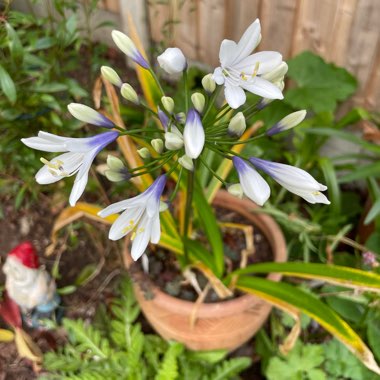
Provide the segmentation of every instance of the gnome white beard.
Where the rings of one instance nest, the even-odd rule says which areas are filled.
[[[5,286],[9,296],[25,311],[47,303],[47,302],[51,301],[54,296],[56,288],[55,283],[44,269],[33,269],[25,266],[16,258],[9,255],[3,267],[3,270],[6,276],[6,282]]]

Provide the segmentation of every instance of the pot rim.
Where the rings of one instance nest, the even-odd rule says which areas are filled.
[[[233,196],[224,190],[219,190],[213,203],[214,205],[222,207],[226,209],[236,211],[244,217],[252,222],[253,226],[258,225],[260,230],[264,234],[271,246],[275,262],[285,262],[287,258],[287,253],[285,240],[280,228],[273,218],[263,213],[252,213],[252,211],[261,208],[248,199],[239,199]],[[263,304],[264,300],[254,295],[248,294],[229,300],[212,303],[203,303],[198,306],[197,313],[197,318],[210,318],[227,316],[243,312],[251,308],[255,308],[257,313]],[[194,312],[195,302],[180,299],[170,295],[161,290],[150,278],[141,272],[142,276],[136,284],[139,288],[139,291],[144,292],[141,288],[140,281],[145,282],[149,291],[153,292],[153,298],[148,301],[163,305],[170,312],[183,315],[188,315]],[[125,248],[125,257],[127,268],[131,267],[134,263],[128,253],[128,239]],[[277,273],[271,273],[266,278],[273,281],[280,281],[281,275]]]

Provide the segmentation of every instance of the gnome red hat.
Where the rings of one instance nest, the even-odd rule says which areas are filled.
[[[33,245],[28,241],[22,243],[17,246],[11,251],[8,254],[8,256],[16,258],[25,266],[28,268],[33,269],[38,269],[39,267],[39,262],[37,254],[35,249]]]

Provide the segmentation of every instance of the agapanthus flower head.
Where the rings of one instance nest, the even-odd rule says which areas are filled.
[[[112,240],[117,240],[122,238],[132,232],[132,246],[131,255],[134,260],[138,260],[145,251],[150,241],[153,245],[158,243],[161,235],[159,214],[160,210],[160,198],[163,192],[166,182],[166,176],[161,174],[150,187],[138,196],[122,201],[115,203],[107,207],[98,213],[99,216],[103,217],[124,211],[113,224],[109,232],[109,238]]]
[[[82,194],[88,181],[88,173],[92,163],[98,153],[106,146],[117,139],[119,132],[115,131],[106,132],[87,138],[71,138],[63,137],[40,131],[37,137],[26,138],[20,140],[26,145],[31,148],[47,152],[66,152],[49,161],[43,158],[40,160],[45,164],[37,173],[35,177],[38,184],[49,184],[54,183],[63,178],[77,174],[69,199],[70,205],[74,206]]]
[[[313,204],[318,203],[330,204],[330,202],[325,195],[320,192],[327,190],[326,186],[317,182],[309,173],[299,168],[285,164],[277,163],[253,157],[252,156],[249,160],[255,167],[263,171],[272,177],[278,183],[289,191],[303,198],[308,202]]]
[[[281,99],[284,97],[278,87],[263,77],[266,74],[277,68],[282,62],[282,57],[280,53],[271,51],[263,51],[251,55],[251,53],[257,46],[261,39],[261,30],[258,18],[248,28],[243,35],[238,43],[227,39],[223,40],[220,48],[219,57],[221,66],[215,69],[213,76],[216,83],[225,86],[225,94],[226,100],[231,108],[235,109],[244,104],[246,100],[245,90],[265,98],[274,99]]]
[[[113,122],[105,116],[92,108],[82,104],[78,103],[70,103],[67,107],[72,116],[81,121],[87,123],[107,128],[112,128],[115,126]]]
[[[149,69],[150,67],[148,63],[141,53],[137,48],[133,42],[128,36],[121,32],[116,30],[113,30],[111,35],[114,42],[118,47],[119,49],[136,63],[145,69]]]

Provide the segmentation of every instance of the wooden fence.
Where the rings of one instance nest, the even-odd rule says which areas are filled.
[[[345,67],[359,79],[360,89],[355,97],[355,103],[375,110],[380,108],[380,0],[123,0],[102,0],[102,5],[108,10],[122,14],[127,3],[134,3],[133,9],[139,8],[140,25],[145,24],[145,33],[151,41],[158,42],[163,40],[167,45],[180,47],[190,59],[214,66],[218,63],[218,54],[220,43],[224,38],[237,40],[249,24],[258,17],[261,21],[263,38],[258,50],[275,50],[281,52],[286,59],[304,50],[311,50],[323,56],[326,60]]]

